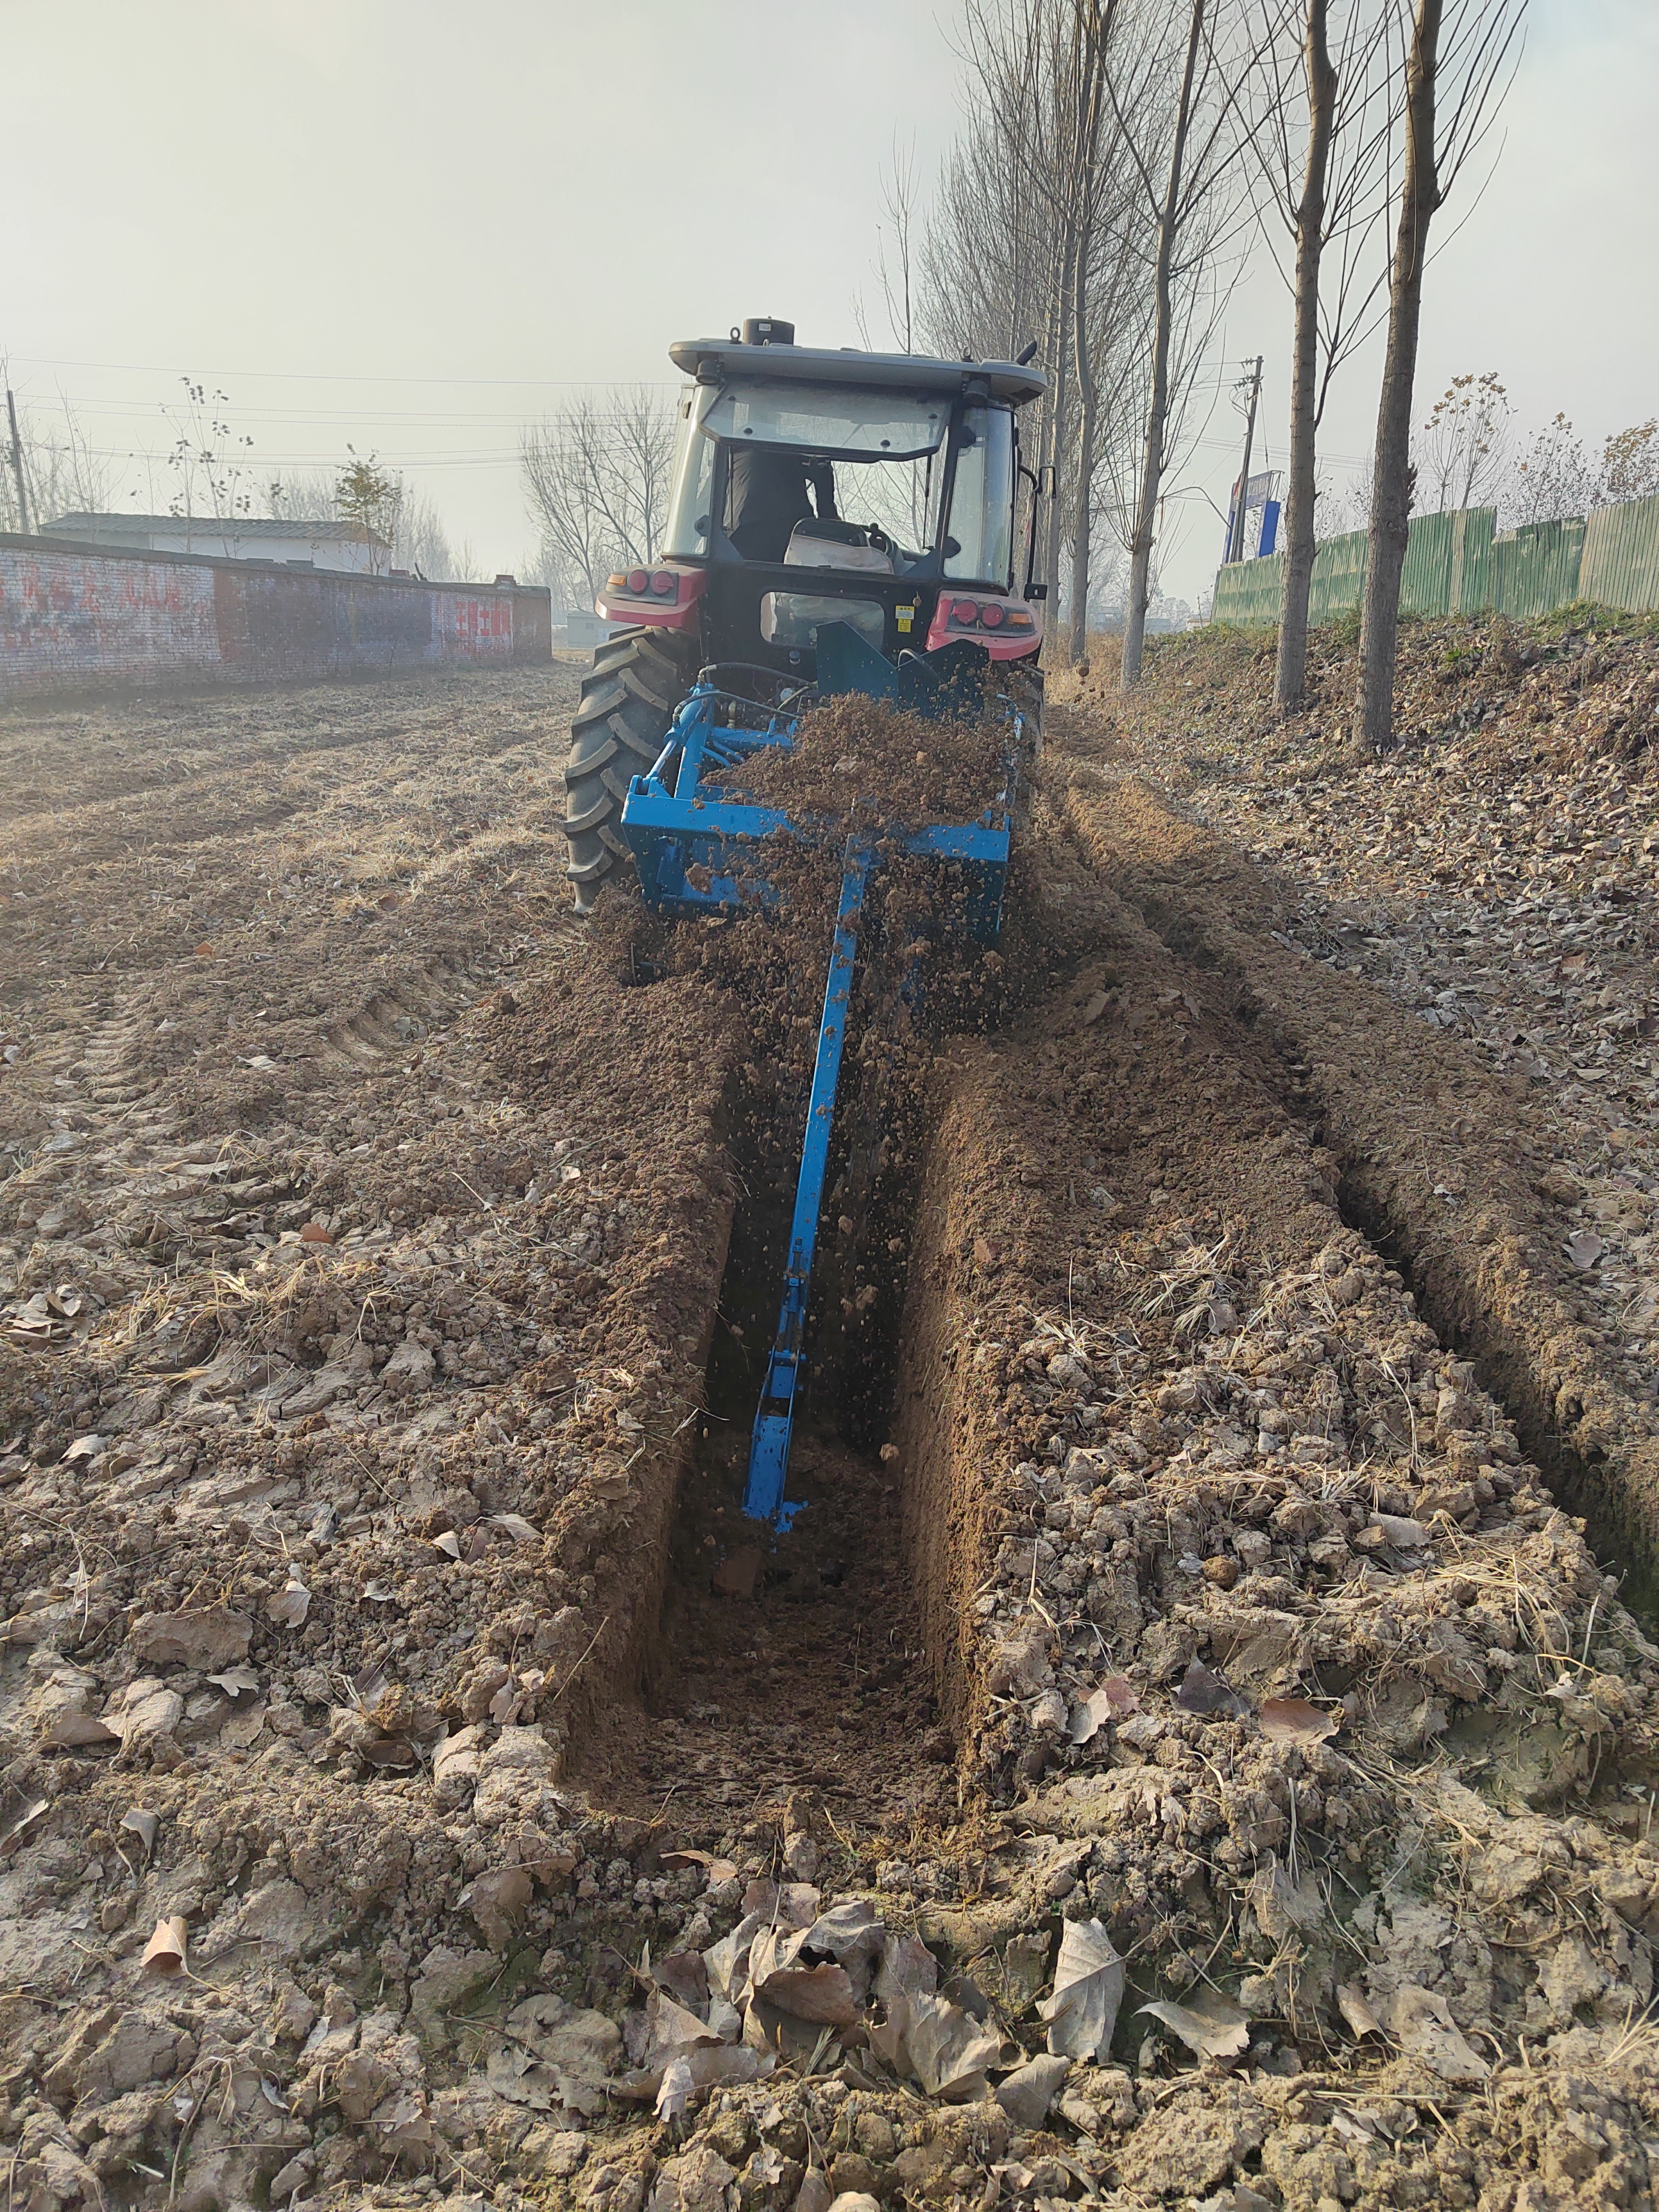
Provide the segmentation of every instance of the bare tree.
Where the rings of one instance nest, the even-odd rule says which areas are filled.
[[[917,229],[920,195],[913,145],[901,152],[896,139],[888,167],[881,177],[882,218],[878,226],[876,273],[888,328],[890,349],[908,355],[916,351]],[[854,317],[864,346],[872,350],[880,349],[872,338],[862,297],[854,297]]]
[[[653,560],[666,506],[674,435],[674,410],[651,390],[640,386],[605,404],[584,396],[569,412],[526,431],[520,449],[526,495],[553,572],[563,580],[568,591],[581,590],[591,604],[607,574]]]
[[[25,404],[17,407],[17,468],[21,472],[27,517],[19,512],[15,477],[11,463],[9,423],[0,418],[0,438],[5,448],[5,465],[0,468],[0,531],[18,532],[27,519],[36,533],[47,528],[53,519],[65,513],[104,511],[112,495],[113,473],[107,457],[92,449],[70,400],[59,392],[56,410],[45,416]],[[6,362],[0,358],[0,388],[7,385]]]
[[[1128,227],[1119,228],[1120,252],[1107,254],[1104,268],[1097,267],[1097,239],[1107,228],[1112,201],[1102,189],[1115,172],[1102,161],[1103,125],[1109,110],[1104,80],[1119,0],[1091,0],[1077,8],[1076,125],[1075,301],[1073,334],[1078,398],[1075,454],[1072,474],[1071,659],[1078,669],[1085,668],[1096,471],[1099,458],[1101,365],[1093,341],[1099,314],[1101,289],[1113,292],[1126,274],[1130,257]]]
[[[1264,214],[1271,207],[1294,250],[1294,331],[1289,462],[1285,505],[1285,546],[1275,687],[1280,709],[1297,707],[1304,695],[1309,605],[1316,549],[1316,439],[1334,372],[1369,332],[1368,313],[1389,272],[1382,236],[1391,187],[1390,153],[1398,110],[1395,61],[1402,0],[1337,0],[1334,51],[1330,0],[1261,0],[1259,29],[1261,112],[1251,138],[1265,171]]]
[[[394,565],[428,581],[477,581],[471,545],[464,544],[459,550],[453,546],[442,520],[433,501],[422,495],[407,492],[400,506],[392,559]]]
[[[239,523],[252,513],[255,492],[255,472],[248,457],[254,442],[251,434],[238,431],[229,419],[229,395],[187,375],[181,376],[183,399],[161,408],[173,437],[166,459],[175,481],[168,513],[185,523],[186,550],[191,550],[198,526],[207,546],[233,556],[240,545]]]
[[[1155,226],[1151,343],[1139,486],[1128,531],[1130,574],[1122,658],[1122,685],[1127,690],[1139,682],[1161,491],[1187,392],[1198,366],[1189,343],[1184,363],[1178,342],[1184,328],[1189,340],[1203,301],[1214,301],[1222,261],[1246,204],[1238,98],[1256,63],[1243,17],[1226,0],[1187,0],[1183,8],[1154,15],[1127,97],[1111,72],[1107,82],[1127,150],[1139,174]],[[1178,89],[1161,111],[1146,90],[1174,82]]]
[[[1603,497],[1609,502],[1650,497],[1659,493],[1659,418],[1652,418],[1611,435],[1604,441],[1601,476]]]
[[[1455,511],[1485,504],[1488,496],[1494,495],[1507,470],[1511,409],[1504,386],[1493,371],[1477,376],[1471,373],[1455,378],[1431,410],[1414,453],[1414,503],[1424,513]]]
[[[1523,526],[1585,514],[1600,501],[1602,487],[1595,464],[1565,413],[1559,412],[1550,423],[1522,442],[1499,501],[1500,515],[1506,526]]]
[[[964,70],[969,122],[945,164],[921,261],[921,319],[938,351],[949,355],[1014,356],[1033,340],[1050,380],[1040,406],[1023,422],[1023,442],[1038,472],[1060,465],[1070,410],[1076,289],[1078,52],[1088,0],[965,0],[957,48]],[[1050,507],[1043,544],[1045,577],[1055,579],[1061,501]]]
[[[262,496],[268,518],[297,523],[334,518],[337,472],[318,469],[304,471],[278,469],[266,482]]]
[[[1407,544],[1412,489],[1410,432],[1423,281],[1431,222],[1486,127],[1512,76],[1526,0],[1417,0],[1405,70],[1405,144],[1400,210],[1390,277],[1389,328],[1378,414],[1354,729],[1360,741],[1379,751],[1390,744],[1401,584]]]
[[[1499,496],[1500,515],[1508,527],[1585,515],[1601,506],[1659,495],[1659,419],[1652,418],[1609,435],[1604,441],[1599,459],[1593,458],[1565,414],[1559,412],[1550,423],[1523,441]]]
[[[1023,447],[1039,470],[1052,466],[1057,487],[1042,532],[1043,574],[1059,586],[1063,544],[1071,551],[1066,608],[1074,655],[1083,654],[1103,475],[1124,418],[1134,360],[1144,350],[1150,243],[1143,201],[1106,88],[1105,73],[1126,21],[1137,25],[1150,0],[968,0],[960,45],[969,100],[969,124],[944,165],[920,259],[920,324],[939,353],[1013,356],[1033,341],[1050,380],[1044,399],[1023,419]]]

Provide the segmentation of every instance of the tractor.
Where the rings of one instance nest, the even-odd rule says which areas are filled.
[[[607,877],[631,860],[646,907],[674,918],[714,917],[776,902],[766,857],[777,836],[838,848],[842,873],[802,1139],[784,1285],[750,1445],[744,1512],[781,1531],[800,1509],[785,1497],[790,1445],[804,1374],[811,1285],[866,891],[877,870],[899,858],[942,878],[946,931],[988,948],[999,938],[1019,786],[1038,731],[1043,585],[1033,579],[1040,499],[1052,483],[1022,461],[1017,416],[1047,382],[1030,365],[799,348],[787,323],[751,319],[727,340],[677,343],[670,356],[689,378],[662,556],[608,580],[598,611],[629,626],[597,651],[574,723],[566,829],[579,912],[586,912]],[[793,747],[799,716],[815,702],[857,692],[938,721],[993,720],[1000,767],[971,822],[902,822],[879,791],[863,794],[859,824],[759,802],[744,783],[744,765],[768,747]],[[1016,544],[1021,479],[1030,489],[1024,546]],[[920,999],[914,973],[901,994]]]
[[[975,659],[1037,665],[1047,584],[1033,580],[1039,491],[1051,487],[1022,460],[1018,414],[1046,389],[1045,375],[1029,365],[798,347],[789,323],[752,318],[726,340],[680,341],[669,356],[690,380],[679,401],[679,435],[665,529],[657,558],[608,578],[596,611],[626,627],[598,650],[581,690],[566,769],[568,866],[579,912],[631,854],[619,821],[632,776],[648,769],[701,670],[733,679],[738,696],[806,702],[818,681],[818,630],[837,621],[890,663],[907,666],[963,644]],[[1030,488],[1024,546],[1015,544],[1020,478]]]

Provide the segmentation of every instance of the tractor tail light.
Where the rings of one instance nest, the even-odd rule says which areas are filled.
[[[678,588],[678,579],[672,571],[659,570],[650,576],[650,590],[654,596],[665,599],[675,597]]]
[[[648,574],[645,569],[637,568],[629,570],[626,578],[626,587],[629,593],[638,595],[647,592],[650,580]]]
[[[972,626],[979,619],[980,609],[978,603],[970,599],[957,599],[952,603],[950,611],[951,621],[963,626]]]
[[[985,605],[981,611],[981,621],[985,628],[994,629],[1001,627],[1005,619],[1005,611],[1000,603],[994,602]]]

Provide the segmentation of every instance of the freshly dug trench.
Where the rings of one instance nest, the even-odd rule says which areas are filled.
[[[680,1504],[659,1643],[649,1659],[642,1710],[590,1736],[574,1777],[595,1802],[642,1816],[667,1814],[678,1836],[711,1838],[747,1826],[801,1791],[823,1808],[823,1838],[866,1838],[875,1857],[899,1855],[882,1835],[902,1834],[955,1800],[948,1773],[951,1746],[939,1729],[927,1653],[921,1647],[915,1592],[904,1562],[896,1469],[852,1452],[835,1436],[797,1429],[789,1493],[805,1505],[790,1533],[774,1540],[740,1514],[748,1433],[720,1425],[696,1454]],[[792,1869],[810,1880],[820,1864],[817,1849]]]
[[[1176,818],[1140,783],[1110,787],[1079,776],[1066,796],[1067,816],[1090,853],[1160,936],[1192,963],[1188,988],[1210,1010],[1248,1006],[1258,1048],[1278,1061],[1282,1094],[1319,1127],[1349,1205],[1407,1263],[1433,1325],[1470,1357],[1520,1423],[1523,1443],[1586,1522],[1597,1550],[1631,1575],[1630,1596],[1650,1612],[1659,1588],[1659,1437],[1651,1412],[1633,1400],[1597,1332],[1583,1320],[1560,1216],[1548,1111],[1518,1078],[1497,1076],[1468,1045],[1443,1036],[1427,1040],[1422,1025],[1371,983],[1334,972],[1274,940],[1281,917],[1262,878],[1207,830]]]

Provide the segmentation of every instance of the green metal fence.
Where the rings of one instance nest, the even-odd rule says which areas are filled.
[[[1659,607],[1659,497],[1651,497],[1596,509],[1585,522],[1577,596],[1601,604],[1632,611],[1645,611]]]
[[[1519,617],[1540,615],[1582,599],[1636,611],[1659,610],[1659,496],[1598,509],[1586,520],[1569,518],[1498,533],[1493,508],[1482,508],[1419,516],[1412,520],[1401,583],[1401,612],[1433,617],[1491,610]],[[1273,626],[1278,621],[1283,580],[1282,554],[1224,566],[1217,575],[1212,620],[1252,627]],[[1309,617],[1316,626],[1358,609],[1363,593],[1367,542],[1365,532],[1357,532],[1322,543],[1316,552]]]

